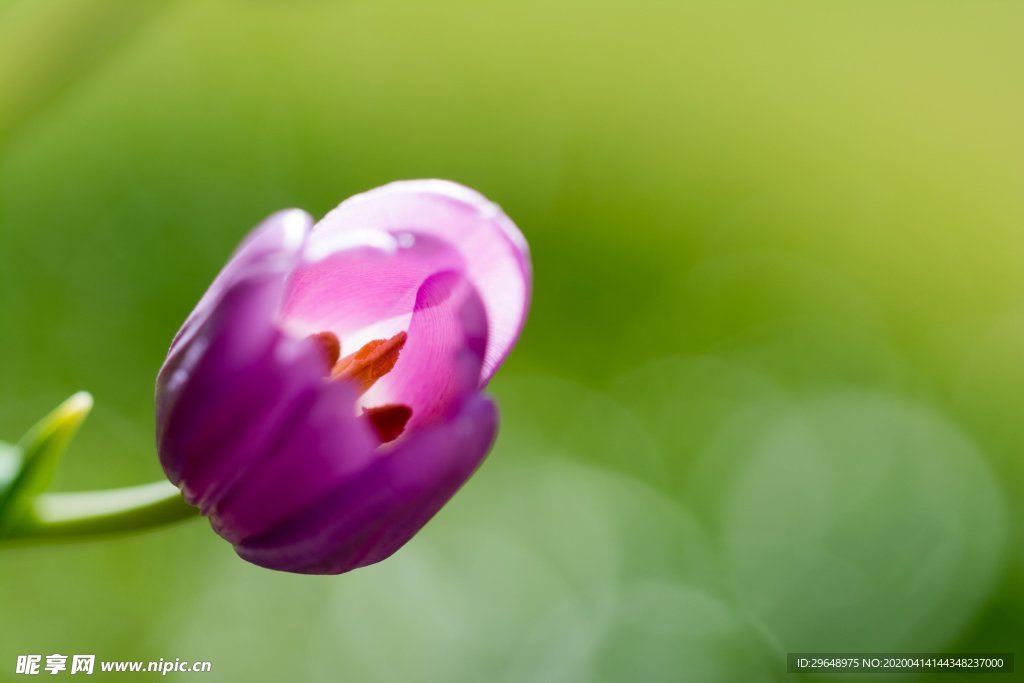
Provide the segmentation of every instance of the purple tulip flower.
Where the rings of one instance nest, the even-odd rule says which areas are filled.
[[[175,337],[156,381],[157,450],[167,476],[247,561],[269,568],[300,573],[341,573],[385,559],[408,541],[453,495],[481,463],[494,440],[498,421],[493,401],[480,393],[515,343],[525,320],[532,288],[528,248],[522,234],[497,206],[470,189],[447,181],[427,180],[394,183],[346,200],[314,226],[308,214],[294,209],[273,215],[250,234],[211,285]]]

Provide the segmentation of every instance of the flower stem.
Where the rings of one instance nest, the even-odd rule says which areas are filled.
[[[185,502],[178,489],[168,482],[164,481],[126,488],[77,493],[56,493],[40,495],[33,500],[30,509],[9,527],[3,535],[3,540],[50,543],[64,541],[85,540],[93,537],[115,533],[139,531],[197,516],[199,511]]]

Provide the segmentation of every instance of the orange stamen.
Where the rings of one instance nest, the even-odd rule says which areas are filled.
[[[363,416],[368,422],[381,444],[392,441],[401,435],[412,414],[411,407],[401,404],[389,404],[376,407],[363,409]]]
[[[400,352],[406,342],[407,334],[403,331],[386,340],[381,339],[370,341],[353,354],[343,358],[334,365],[330,375],[331,379],[344,379],[354,382],[362,395],[379,379],[392,370],[398,360]]]
[[[337,363],[340,356],[341,346],[339,339],[334,333],[326,331],[307,336],[309,340],[315,343],[322,354],[328,371],[332,370]]]

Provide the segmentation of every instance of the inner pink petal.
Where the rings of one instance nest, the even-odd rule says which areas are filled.
[[[431,275],[418,290],[405,345],[394,368],[377,382],[362,398],[361,405],[369,407],[388,404],[402,404],[410,407],[413,413],[406,428],[434,423],[447,416],[455,403],[467,393],[476,390],[487,341],[487,318],[481,299],[467,279],[456,271],[447,271]]]
[[[320,249],[333,238],[331,234],[314,229],[309,239],[309,252],[317,257],[302,264],[293,274],[284,303],[282,313],[285,328],[294,335],[305,336],[330,331],[341,340],[343,354],[354,351],[371,338],[387,336],[406,326],[416,300],[416,292],[431,274],[444,270],[462,270],[462,260],[457,252],[440,240],[426,236],[376,234],[375,243],[349,245],[338,250]]]
[[[326,216],[318,225],[318,229],[336,232],[372,228],[399,234],[404,231],[433,236],[449,244],[461,254],[465,272],[484,303],[489,323],[489,340],[479,383],[485,384],[510,350],[523,326],[530,298],[531,274],[528,247],[519,230],[499,207],[474,191],[453,182],[434,180],[396,182],[348,199]]]

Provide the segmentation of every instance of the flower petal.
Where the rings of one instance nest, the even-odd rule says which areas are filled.
[[[497,426],[497,414],[493,403],[485,397],[474,397],[450,420],[410,435],[388,454],[379,456],[363,472],[348,479],[305,512],[263,536],[249,539],[236,545],[236,550],[243,559],[268,568],[309,574],[337,574],[386,559],[418,532],[456,492],[476,469],[492,445]]]
[[[435,180],[415,180],[395,182],[348,199],[321,220],[314,231],[341,231],[367,228],[384,230],[400,236],[405,233],[432,236],[442,240],[461,253],[469,279],[483,300],[489,325],[488,342],[479,384],[485,384],[507,355],[523,327],[529,304],[531,285],[531,271],[528,247],[520,231],[498,206],[473,190],[449,181]]]
[[[369,427],[354,415],[356,395],[354,387],[343,383],[321,381],[317,391],[294,403],[289,414],[265,444],[255,445],[241,474],[217,499],[209,512],[211,524],[220,535],[233,543],[258,535],[303,511],[329,491],[366,467],[369,461],[379,456],[375,450],[377,443]]]
[[[280,213],[257,228],[223,270],[180,331],[158,375],[156,390],[156,430],[161,462],[171,482],[183,487],[190,502],[198,502],[202,495],[183,486],[182,479],[191,468],[213,457],[220,440],[234,438],[231,431],[273,396],[281,396],[284,387],[271,382],[269,390],[252,391],[268,381],[259,371],[271,367],[292,391],[309,383],[308,373],[287,371],[265,361],[276,353],[281,334],[275,323],[287,279],[302,250],[301,235],[297,245]]]
[[[282,313],[285,326],[299,337],[330,330],[341,340],[344,354],[354,351],[371,339],[404,328],[413,309],[417,290],[426,278],[441,270],[463,270],[463,264],[459,253],[440,240],[428,237],[412,240],[401,240],[385,232],[367,230],[339,233],[315,229],[310,237],[304,261],[292,275]],[[337,237],[356,238],[341,241]]]
[[[443,271],[428,278],[419,289],[405,345],[394,368],[384,376],[364,396],[360,404],[367,406],[402,404],[413,409],[407,430],[434,423],[446,417],[468,392],[476,392],[487,339],[487,321],[483,305],[477,292],[459,272]]]
[[[173,356],[178,348],[186,344],[213,311],[219,299],[231,284],[253,273],[263,273],[288,271],[293,267],[313,225],[312,217],[297,208],[274,213],[250,232],[215,278],[192,311],[172,341],[168,355]]]
[[[384,559],[408,541],[464,483],[489,451],[498,425],[494,403],[476,393],[505,357],[521,329],[530,297],[530,258],[520,232],[498,208],[471,190],[444,181],[416,181],[389,185],[348,200],[311,229],[308,215],[294,211],[274,215],[251,233],[211,285],[173,341],[157,380],[157,439],[161,462],[168,476],[243,558],[266,567],[308,573],[338,573]],[[341,339],[327,355],[332,359],[402,330],[397,362],[360,398],[352,381],[330,381],[325,371],[323,339]],[[357,404],[370,407],[384,406],[400,416],[383,430],[389,437],[382,446],[373,429],[382,425],[356,413]]]
[[[312,473],[330,483],[330,474],[351,466],[368,456],[375,444],[371,430],[355,417],[355,391],[346,385],[330,385],[325,381],[322,354],[315,341],[286,335],[278,326],[278,316],[288,280],[302,253],[303,244],[270,239],[280,235],[273,220],[256,230],[212,287],[207,307],[164,364],[157,381],[157,440],[161,462],[170,480],[182,489],[186,499],[209,515],[236,520],[231,537],[260,530],[267,514],[292,514],[288,497],[306,486],[281,477],[281,500],[261,500],[251,507],[259,512],[247,521],[232,516],[239,500],[250,500],[262,491],[253,473],[275,472],[283,453],[292,454],[295,474]],[[313,439],[331,451],[331,461],[325,464],[320,452],[307,453],[312,464],[304,465],[294,455],[294,440]],[[320,430],[314,438],[308,432]]]

